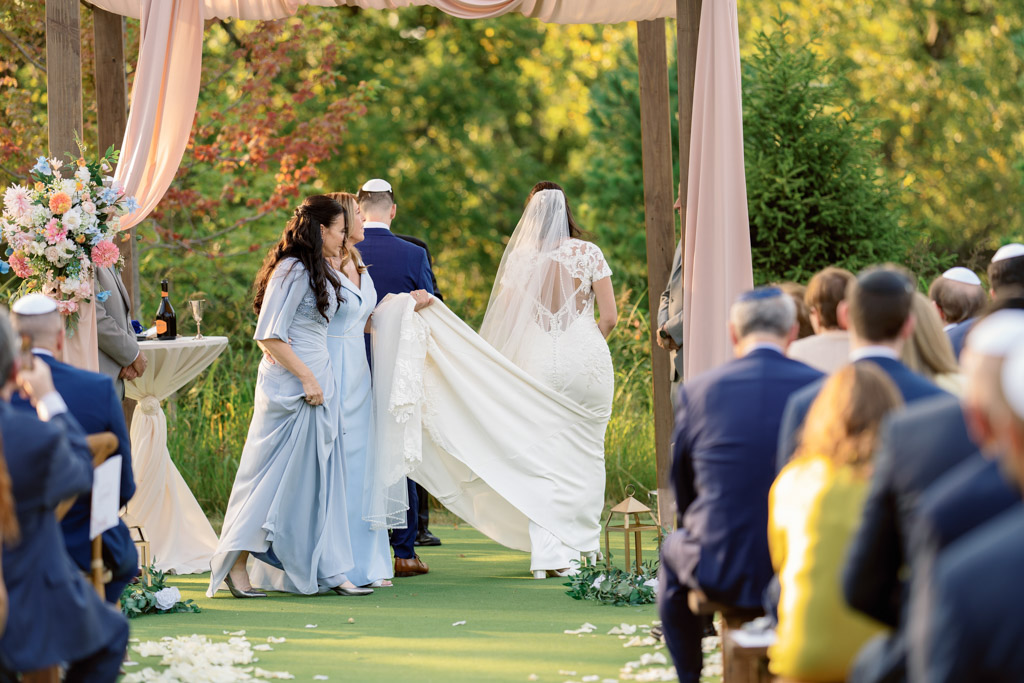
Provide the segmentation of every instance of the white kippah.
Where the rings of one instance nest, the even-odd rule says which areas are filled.
[[[1003,246],[998,249],[991,261],[993,263],[1004,260],[1017,257],[1024,256],[1024,244],[1016,243],[1012,243]]]
[[[967,336],[966,345],[971,351],[978,354],[1000,358],[1005,357],[1014,349],[1024,344],[1024,310],[1012,309],[1004,309],[987,316],[976,324]]]
[[[1008,356],[1002,368],[1001,377],[1002,391],[1008,404],[1018,418],[1024,419],[1024,341],[1017,344]]]
[[[374,178],[369,180],[363,184],[360,191],[369,192],[392,192],[392,187],[387,181],[378,178]]]
[[[36,293],[32,293],[24,296],[17,300],[11,308],[12,312],[18,315],[36,315],[47,314],[57,311],[56,301],[42,294]]]
[[[964,267],[958,266],[949,269],[942,274],[943,278],[970,285],[981,286],[981,280],[974,272]]]

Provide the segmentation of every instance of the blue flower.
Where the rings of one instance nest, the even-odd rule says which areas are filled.
[[[41,156],[37,158],[36,165],[31,170],[36,173],[43,175],[52,175],[52,170],[46,157]]]
[[[11,256],[13,253],[13,248],[9,247],[8,247],[5,252],[6,257],[7,256]]]
[[[10,271],[10,267],[8,263],[4,261],[0,261],[0,274],[6,274]]]
[[[125,201],[125,208],[129,213],[134,211],[138,209],[139,205],[134,196],[128,197]]]
[[[97,300],[101,303],[107,301],[110,295],[110,290],[105,290],[100,292],[95,295]]]
[[[100,193],[100,200],[106,204],[111,204],[116,201],[117,197],[117,192],[110,188],[104,188]]]

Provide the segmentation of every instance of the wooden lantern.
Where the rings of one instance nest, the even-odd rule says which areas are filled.
[[[633,544],[635,548],[635,568],[637,573],[642,572],[642,552],[641,533],[647,531],[653,531],[657,532],[659,547],[662,540],[662,529],[653,516],[651,509],[635,499],[632,495],[628,495],[626,499],[611,509],[605,523],[605,556],[606,566],[610,567],[610,560],[611,556],[609,534],[613,531],[622,533],[624,537],[625,553],[625,565],[628,571],[630,563],[630,534],[633,534]],[[611,524],[614,515],[621,515],[624,520],[622,524]],[[641,514],[646,514],[650,521],[646,523],[641,520]],[[627,494],[631,492],[628,487]]]

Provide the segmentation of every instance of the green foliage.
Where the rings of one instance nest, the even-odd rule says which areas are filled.
[[[156,570],[154,566],[150,566],[145,569],[149,576],[149,584],[142,580],[137,584],[128,584],[124,589],[120,599],[122,612],[129,618],[134,618],[149,614],[159,614],[182,613],[186,612],[197,613],[201,612],[201,608],[191,599],[183,601],[179,600],[171,607],[167,609],[159,609],[156,594],[168,588],[165,574]]]
[[[647,561],[642,564],[642,571],[638,574],[625,571],[617,567],[606,568],[598,567],[581,567],[578,574],[572,577],[565,585],[570,588],[565,593],[576,600],[590,600],[615,606],[633,606],[652,603],[656,601],[655,587],[644,583],[657,578],[658,561]]]
[[[784,17],[771,34],[761,32],[755,40],[755,54],[746,62],[743,75],[744,97],[744,142],[753,263],[757,281],[788,280],[803,282],[825,265],[840,265],[855,272],[868,265],[886,261],[901,261],[910,249],[908,241],[900,229],[898,210],[894,210],[893,193],[877,162],[878,143],[871,139],[870,126],[861,122],[858,107],[848,102],[846,76],[835,62],[820,59],[808,44],[795,44]]]

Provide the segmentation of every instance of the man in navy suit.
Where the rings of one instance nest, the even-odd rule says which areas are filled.
[[[989,293],[992,299],[997,302],[1006,299],[1024,297],[1024,244],[1012,243],[1003,246],[995,253],[988,267]],[[947,332],[958,358],[967,336],[978,318],[972,317],[962,322]]]
[[[120,442],[117,453],[121,455],[120,506],[126,505],[136,490],[131,463],[130,440],[122,409],[113,382],[108,376],[79,369],[56,360],[64,345],[64,327],[52,301],[41,294],[30,294],[18,300],[12,307],[14,328],[17,334],[32,339],[32,351],[40,362],[46,363],[50,368],[55,388],[67,405],[70,413],[86,433],[112,432]],[[138,556],[127,526],[120,519],[118,525],[102,533],[103,564],[111,570],[113,578],[106,586],[106,601],[116,604],[124,588],[138,573]],[[91,565],[91,541],[89,537],[91,505],[91,495],[85,494],[78,498],[60,523],[68,551],[82,571],[88,572]],[[12,404],[31,410],[29,402],[15,399]]]
[[[379,301],[389,294],[409,293],[420,289],[434,295],[433,276],[426,250],[391,233],[391,224],[397,212],[391,185],[382,179],[371,179],[363,185],[358,195],[359,206],[364,218],[364,239],[359,245],[359,251],[373,281]],[[395,554],[395,577],[411,576],[428,573],[429,567],[416,556],[414,544],[417,536],[419,503],[415,482],[408,480],[409,508],[407,512],[407,528],[394,530],[391,535],[391,544]],[[367,354],[372,366],[369,336],[367,335]]]
[[[689,611],[687,593],[700,589],[710,600],[740,608],[760,608],[763,592],[773,574],[767,542],[768,494],[775,475],[775,445],[783,408],[789,395],[823,376],[820,372],[785,356],[785,350],[798,333],[794,300],[775,287],[756,289],[742,296],[731,308],[729,328],[736,358],[723,366],[685,381],[678,395],[672,475],[679,513],[678,528],[663,541],[659,577],[659,607],[665,636],[681,682],[699,682],[702,662],[701,641],[704,620]]]
[[[1021,568],[1024,564],[1024,506],[1017,504],[953,543],[939,555],[932,580],[924,595],[915,595],[911,625],[909,667],[911,679],[939,683],[959,681],[1024,681],[1024,593],[1020,589]],[[987,417],[1000,452],[1000,463],[1019,494],[1024,487],[1024,341],[1018,333],[1012,349],[999,369],[997,381],[988,388],[998,397]]]
[[[2,555],[3,574],[9,596],[8,623],[0,641],[0,664],[9,671],[28,672],[65,663],[67,683],[114,683],[130,636],[127,620],[119,611],[102,601],[66,552],[55,514],[59,502],[90,491],[92,483],[92,458],[84,433],[67,411],[65,403],[54,389],[48,364],[34,361],[31,367],[20,368],[16,358],[17,345],[7,316],[0,311],[0,433],[16,505],[20,539],[5,539]],[[17,386],[35,406],[37,415],[10,406],[8,401]]]
[[[864,270],[848,286],[846,298],[837,306],[837,314],[850,333],[851,362],[872,361],[893,379],[906,404],[945,393],[931,382],[907,368],[899,359],[900,352],[905,341],[912,333],[914,321],[911,311],[914,287],[908,274],[892,267],[877,267]],[[793,455],[799,438],[799,432],[811,404],[821,389],[824,379],[794,394],[787,403],[778,439],[777,467],[780,471]]]

